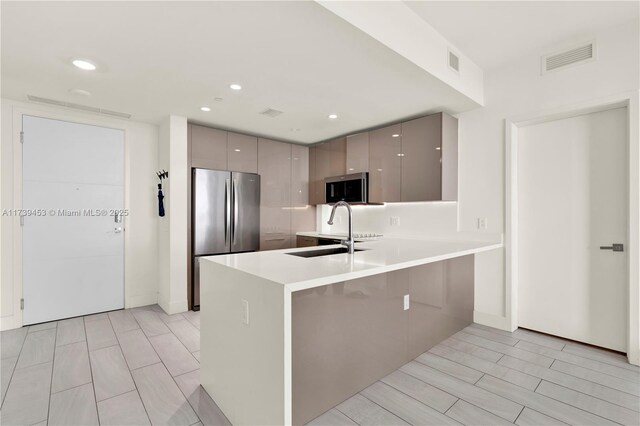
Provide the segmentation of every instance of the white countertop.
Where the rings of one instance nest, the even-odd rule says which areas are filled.
[[[284,285],[292,291],[296,291],[392,271],[495,249],[502,247],[502,243],[475,241],[453,241],[409,239],[383,237],[377,240],[357,243],[355,248],[366,249],[351,255],[343,254],[306,258],[290,255],[285,253],[342,247],[339,245],[332,245],[226,255],[201,258]]]

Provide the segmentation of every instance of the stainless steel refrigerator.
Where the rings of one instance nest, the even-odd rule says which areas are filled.
[[[193,253],[193,305],[196,310],[200,303],[199,257],[206,256],[255,251],[259,249],[260,203],[260,176],[256,174],[194,168],[192,177],[193,205],[192,211]]]

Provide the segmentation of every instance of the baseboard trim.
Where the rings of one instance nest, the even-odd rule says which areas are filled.
[[[152,292],[154,293],[150,293],[142,295],[130,296],[125,298],[125,307],[126,309],[149,305],[158,303],[158,296],[156,292]]]
[[[473,317],[475,323],[502,330],[508,331],[512,331],[510,325],[510,321],[505,317],[493,314],[490,314],[477,311],[474,311]]]
[[[14,315],[11,315],[0,318],[0,330],[2,331],[14,329],[22,327],[22,325],[20,315]]]
[[[168,301],[158,300],[159,306],[169,315],[185,312],[189,309],[187,308],[188,304],[186,298],[185,300],[173,301]]]

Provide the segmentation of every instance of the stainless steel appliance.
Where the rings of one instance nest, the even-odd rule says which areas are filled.
[[[260,203],[260,176],[256,174],[193,168],[193,191],[192,225],[193,239],[193,306],[197,309],[200,304],[199,257],[206,256],[255,251],[259,249]]]
[[[339,201],[344,201],[353,204],[366,204],[368,201],[368,173],[365,172],[325,178],[325,199],[326,203],[331,204],[335,203]]]

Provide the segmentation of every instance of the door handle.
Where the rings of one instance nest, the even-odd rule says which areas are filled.
[[[232,183],[233,195],[234,210],[233,231],[233,240],[232,244],[236,244],[237,227],[238,219],[238,207],[237,186],[235,178]]]
[[[228,242],[230,221],[230,212],[231,206],[229,196],[230,196],[229,192],[230,179],[226,179],[225,184],[225,192],[224,196],[225,210],[224,216],[225,236],[225,246]]]
[[[116,211],[114,215],[114,221],[115,225],[114,229],[114,233],[121,233],[123,229],[121,226],[117,226],[122,223],[122,215],[118,212]]]
[[[611,250],[615,252],[623,252],[624,250],[624,245],[621,243],[615,243],[611,245],[613,246],[600,246],[600,249],[603,250]]]

